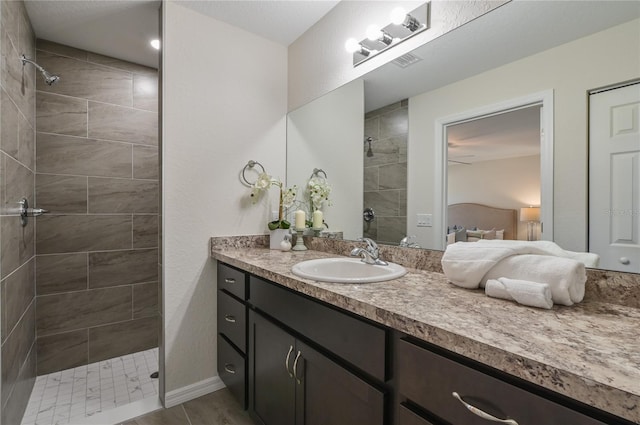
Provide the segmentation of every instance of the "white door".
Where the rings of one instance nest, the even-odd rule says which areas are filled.
[[[589,144],[589,251],[601,255],[600,267],[606,269],[640,273],[640,83],[635,84],[590,95]]]

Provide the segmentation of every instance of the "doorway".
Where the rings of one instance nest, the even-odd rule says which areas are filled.
[[[458,175],[452,178],[452,184],[459,187],[462,180],[457,177],[467,175],[472,163],[477,163],[476,169],[485,168],[485,173],[490,167],[486,159],[499,160],[499,153],[492,157],[487,145],[479,142],[489,134],[500,134],[494,127],[501,122],[507,122],[508,117],[523,117],[539,111],[539,202],[540,212],[539,239],[553,240],[553,131],[544,131],[553,128],[553,91],[549,90],[520,98],[485,106],[441,119],[436,121],[436,141],[440,141],[436,146],[436,156],[442,160],[436,163],[442,168],[436,174],[441,180],[441,184],[435,186],[441,189],[442,221],[440,235],[447,235],[449,225],[456,225],[447,221],[449,205],[453,202],[461,202],[459,193],[454,196],[449,194],[449,169],[457,166]],[[517,143],[512,143],[502,140],[500,144],[509,149],[503,149],[502,160],[517,148]],[[513,204],[510,208],[529,207],[533,203],[521,198],[518,205]],[[474,197],[475,203],[490,204],[486,199]],[[478,177],[475,181],[486,186],[485,177]],[[447,242],[444,236],[441,238],[443,250]],[[493,178],[497,178],[496,170],[492,170]],[[498,196],[499,190],[494,190],[493,196]],[[498,139],[505,139],[506,131]],[[469,189],[463,189],[468,195]],[[519,231],[521,239],[523,233]],[[502,199],[497,202],[506,202]]]

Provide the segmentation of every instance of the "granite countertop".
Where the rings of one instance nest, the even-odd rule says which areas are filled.
[[[291,273],[291,267],[299,261],[337,256],[320,251],[282,252],[259,248],[212,248],[211,257],[261,277],[467,357],[626,419],[640,424],[640,309],[588,300],[570,307],[556,305],[550,310],[532,308],[485,296],[483,291],[459,288],[449,283],[443,274],[409,268],[408,275],[391,281],[358,285],[320,282],[299,278]]]

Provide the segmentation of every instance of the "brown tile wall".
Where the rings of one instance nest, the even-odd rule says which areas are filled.
[[[37,373],[45,374],[158,346],[158,302],[159,281],[158,260],[159,192],[157,70],[42,40],[36,40],[36,54],[38,63],[62,78],[52,87],[36,81],[36,165],[35,190],[38,207],[50,210],[49,214],[37,218],[35,273],[36,287]]]
[[[23,66],[20,58],[21,54],[34,59],[35,51],[35,38],[23,1],[1,1],[0,6],[0,50],[1,54],[0,87],[0,319],[1,338],[0,387],[0,422],[4,424],[20,423],[36,377],[35,310],[35,223],[31,219],[26,227],[22,227],[17,211],[17,202],[25,196],[32,204],[34,200],[35,152],[35,68],[30,65]]]
[[[363,235],[381,243],[397,245],[407,234],[407,149],[408,127],[408,100],[403,100],[370,112],[365,115],[365,139],[372,136],[371,149],[369,153],[369,143],[364,143],[364,207],[371,207],[375,213],[375,220],[369,223],[363,222]]]

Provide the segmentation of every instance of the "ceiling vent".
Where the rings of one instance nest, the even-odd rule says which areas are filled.
[[[411,53],[407,53],[392,61],[394,64],[401,68],[405,68],[423,59]]]

